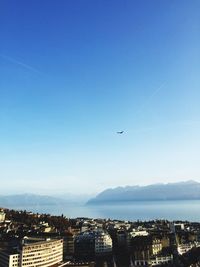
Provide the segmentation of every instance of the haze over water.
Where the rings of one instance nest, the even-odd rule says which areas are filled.
[[[48,213],[56,215],[64,214],[66,216],[70,218],[80,217],[99,218],[107,218],[133,221],[138,220],[164,219],[173,220],[181,220],[196,221],[200,221],[200,200],[185,200],[181,201],[140,201],[124,203],[125,202],[119,202],[115,204],[93,205],[78,204],[58,205],[24,206],[13,206],[9,208],[21,209],[25,209],[28,211],[43,213]]]

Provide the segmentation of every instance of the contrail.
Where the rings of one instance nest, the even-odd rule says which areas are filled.
[[[4,55],[0,54],[0,57],[10,62],[18,65],[26,69],[39,74],[43,74],[41,72],[29,65],[15,59],[6,55]]]
[[[157,95],[164,86],[165,86],[166,82],[163,83],[157,88],[152,93],[141,106],[136,112],[136,114],[139,114],[145,107],[155,95]]]

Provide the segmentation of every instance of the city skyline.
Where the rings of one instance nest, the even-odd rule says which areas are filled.
[[[200,2],[196,0],[190,1],[125,1],[114,0],[91,1],[28,1],[20,0],[16,2],[1,0],[0,5],[0,159],[1,194],[32,192],[41,194],[62,193],[95,194],[109,187],[132,185],[142,185],[192,180],[200,181],[199,159],[200,155],[200,108],[199,104],[200,96],[199,86],[200,38],[199,32],[200,18]],[[125,132],[119,135],[120,130]]]

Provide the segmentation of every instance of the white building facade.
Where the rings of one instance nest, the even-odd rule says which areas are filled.
[[[0,267],[19,267],[20,265],[20,254],[18,253],[11,252],[7,252],[1,251],[0,254]]]
[[[107,254],[112,252],[112,240],[110,236],[111,235],[109,235],[103,231],[96,231],[95,234],[95,253],[97,256],[103,254]]]

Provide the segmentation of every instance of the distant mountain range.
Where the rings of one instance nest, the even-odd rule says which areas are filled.
[[[63,194],[59,194],[52,196],[35,194],[31,194],[27,193],[28,194],[16,194],[4,195],[0,195],[0,207],[8,208],[23,207],[28,207],[26,208],[32,207],[43,206],[48,205],[46,206],[65,205],[70,205],[86,203],[92,196],[93,195],[83,195],[85,194],[78,195],[74,195],[69,193]]]
[[[94,198],[90,199],[86,204],[99,204],[107,202],[137,201],[172,200],[191,200],[200,199],[200,183],[191,180],[191,181],[175,183],[159,184],[154,184],[146,186],[134,186],[118,187],[113,189],[109,189],[105,190],[99,194]]]
[[[119,187],[105,190],[99,194],[95,197],[89,199],[89,196],[80,196],[80,197],[66,193],[65,195],[51,196],[32,194],[22,194],[8,195],[4,196],[0,195],[0,207],[25,207],[49,205],[69,205],[77,203],[85,203],[87,200],[87,204],[100,204],[111,202],[115,203],[120,202],[136,201],[177,200],[191,200],[200,199],[200,183],[193,181],[189,181],[185,182],[163,184],[154,184],[146,186],[133,186]]]
[[[54,197],[48,196],[39,195],[33,194],[18,194],[16,195],[12,195],[0,196],[0,207],[4,207],[25,206],[32,206],[51,205],[55,205],[66,204],[67,202],[67,200],[62,199]]]

